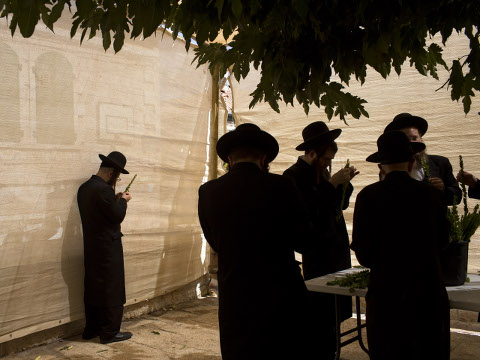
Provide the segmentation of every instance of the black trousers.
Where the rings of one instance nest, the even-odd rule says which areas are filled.
[[[113,338],[120,330],[123,314],[123,305],[111,307],[97,307],[89,304],[85,304],[85,309],[86,325],[84,331],[84,335],[88,337],[98,335],[101,340],[107,340]]]

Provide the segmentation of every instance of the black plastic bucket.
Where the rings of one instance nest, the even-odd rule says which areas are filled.
[[[467,276],[468,254],[468,242],[463,242],[461,243],[452,243],[443,251],[442,256],[442,265],[443,279],[446,286],[457,286],[462,285],[465,283]]]

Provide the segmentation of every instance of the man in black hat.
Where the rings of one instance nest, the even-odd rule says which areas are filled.
[[[367,161],[377,163],[385,179],[365,187],[357,196],[354,213],[352,241],[351,247],[355,252],[359,263],[371,269],[367,297],[367,335],[371,360],[392,360],[449,359],[450,346],[449,311],[449,300],[441,277],[440,264],[440,251],[448,245],[448,225],[446,217],[446,204],[440,191],[424,182],[416,181],[408,175],[414,165],[414,154],[425,149],[425,144],[410,141],[402,131],[391,131],[380,136],[377,142],[378,151],[368,157]]]
[[[82,224],[84,243],[85,286],[84,297],[86,324],[83,334],[83,338],[88,340],[99,336],[102,344],[126,340],[133,335],[129,332],[119,332],[123,314],[123,306],[126,300],[125,289],[123,251],[120,225],[126,215],[127,203],[132,197],[129,193],[119,193],[115,195],[115,185],[119,178],[120,173],[126,174],[130,173],[125,169],[126,159],[120,152],[114,151],[107,156],[99,155],[102,162],[96,175],[94,175],[79,188],[77,198]]]
[[[442,156],[427,154],[424,150],[415,155],[415,161],[410,175],[417,180],[422,181],[427,181],[432,185],[443,192],[447,205],[453,205],[455,197],[458,204],[462,195],[457,182],[452,172],[452,167],[448,159]],[[416,142],[423,143],[423,137],[428,128],[428,122],[423,118],[406,113],[402,113],[395,116],[392,122],[388,124],[383,133],[394,130],[399,130],[405,133],[411,142]],[[425,166],[428,170],[429,174],[425,174]],[[422,166],[422,162],[427,165]]]
[[[308,343],[305,338],[306,304],[306,288],[293,252],[302,252],[309,238],[306,233],[309,229],[305,219],[303,205],[292,182],[287,178],[267,172],[268,164],[278,155],[279,147],[275,138],[255,125],[247,122],[219,138],[216,148],[219,157],[230,165],[230,171],[218,179],[209,181],[200,187],[198,209],[200,222],[206,239],[218,256],[219,321],[221,353],[224,360],[289,359],[301,359],[306,356]]]
[[[337,151],[337,145],[334,140],[340,135],[341,129],[329,130],[326,124],[321,121],[310,123],[302,132],[303,142],[295,150],[304,151],[304,155],[300,156],[297,162],[285,171],[284,175],[293,178],[307,205],[309,215],[314,225],[317,234],[315,247],[303,253],[302,259],[304,279],[307,280],[352,267],[351,263],[348,234],[342,213],[348,206],[353,187],[349,181],[359,173],[353,166],[341,169],[330,177],[331,162]],[[314,308],[312,318],[316,323],[312,331],[317,340],[317,349],[321,358],[330,359],[334,358],[336,348],[335,327],[335,304],[333,295],[309,292],[309,297]],[[342,297],[340,304],[342,311],[342,321],[351,317],[352,311],[351,297]]]

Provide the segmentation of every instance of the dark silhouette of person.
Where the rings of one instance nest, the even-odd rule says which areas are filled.
[[[377,142],[378,151],[368,157],[367,161],[377,163],[385,179],[367,186],[358,193],[355,205],[351,248],[355,251],[359,263],[371,270],[366,300],[367,332],[370,360],[392,360],[449,359],[450,349],[450,317],[448,296],[441,275],[441,251],[447,247],[449,241],[445,199],[440,190],[426,183],[413,179],[409,174],[415,161],[414,154],[425,149],[425,145],[418,142],[410,142],[406,134],[400,131],[391,131],[380,136]]]
[[[133,335],[129,332],[120,332],[120,328],[123,314],[123,306],[126,302],[125,289],[124,266],[121,225],[125,217],[127,208],[127,203],[131,198],[130,193],[118,193],[116,196],[114,188],[120,173],[129,174],[125,169],[126,159],[120,152],[114,151],[107,156],[99,155],[102,162],[98,172],[78,188],[77,198],[82,224],[84,244],[85,287],[84,296],[86,324],[82,337],[87,340],[92,339],[99,335],[102,344],[127,340]]]
[[[306,358],[310,343],[305,338],[307,316],[306,299],[306,289],[294,251],[303,252],[310,238],[305,234],[309,229],[301,199],[292,182],[286,177],[268,173],[268,164],[278,155],[279,147],[275,138],[254,124],[247,123],[220,137],[216,147],[219,157],[230,165],[229,172],[217,179],[209,181],[200,187],[198,209],[200,223],[207,241],[218,256],[219,321],[221,353],[224,360],[297,359]]]
[[[303,273],[305,280],[311,279],[351,267],[351,261],[348,235],[345,222],[342,213],[348,206],[353,187],[349,181],[359,173],[354,166],[343,168],[334,174],[330,175],[331,163],[338,149],[335,140],[341,133],[341,129],[330,130],[324,122],[318,121],[310,124],[303,129],[302,136],[304,140],[296,149],[305,153],[297,159],[299,160],[285,171],[284,175],[292,178],[303,197],[303,201],[307,204],[308,214],[314,226],[316,235],[315,246],[304,252],[302,256]],[[320,358],[331,359],[335,358],[336,344],[335,328],[336,324],[334,295],[314,292],[308,292],[312,310],[311,316],[315,323],[310,334],[316,338],[316,352]],[[339,303],[341,312],[341,321],[348,319],[352,316],[352,301],[350,296],[342,296]]]

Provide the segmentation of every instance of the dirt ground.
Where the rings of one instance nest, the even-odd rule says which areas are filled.
[[[64,339],[58,339],[49,343],[2,358],[6,360],[20,359],[37,360],[64,359],[96,359],[129,360],[155,359],[208,360],[221,359],[220,353],[217,311],[218,307],[218,301],[216,297],[208,297],[186,302],[168,309],[123,322],[122,330],[133,332],[133,337],[129,340],[122,342],[104,345],[99,343],[98,338],[91,341],[82,340],[80,336]],[[480,360],[480,324],[471,320],[474,316],[469,316],[467,320],[452,320],[451,349],[451,360]],[[367,360],[368,356],[360,349],[357,341],[342,348],[341,359],[346,360]],[[342,332],[355,325],[355,319],[350,319],[343,323]]]

